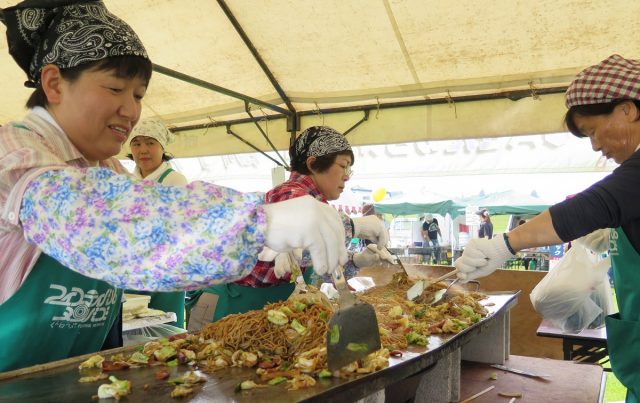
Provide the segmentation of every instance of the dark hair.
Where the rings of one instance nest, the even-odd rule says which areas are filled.
[[[167,162],[175,158],[172,154],[165,152],[163,152],[162,159],[162,161]],[[132,154],[130,153],[126,155],[126,157],[132,160],[134,160],[134,158]]]
[[[348,150],[349,151],[344,151],[327,154],[323,156],[317,157],[311,165],[313,169],[321,173],[326,171],[334,164],[336,159],[338,155],[343,155],[351,157],[352,161],[354,160],[354,155],[352,151]],[[289,154],[292,162],[291,170],[305,175],[309,175],[312,173],[307,166],[306,160],[302,161],[294,162],[293,156],[295,153],[295,149],[293,145],[289,150]]]
[[[586,134],[581,133],[574,121],[575,116],[590,116],[607,115],[613,112],[614,108],[621,103],[627,101],[632,101],[640,111],[640,100],[620,99],[608,103],[604,103],[585,105],[574,105],[566,112],[564,120],[566,126],[571,133],[577,137],[586,137]]]
[[[152,65],[149,60],[139,56],[117,56],[113,57],[109,57],[94,62],[82,64],[68,69],[61,69],[61,76],[66,80],[70,82],[74,82],[80,77],[81,73],[88,70],[103,71],[115,70],[117,77],[122,78],[129,78],[140,77],[148,83],[152,74]],[[26,102],[26,108],[33,108],[37,106],[45,107],[49,104],[47,98],[41,84],[39,84]]]
[[[375,210],[375,206],[372,204],[364,204],[362,207],[362,215],[364,216],[373,215],[377,215]]]

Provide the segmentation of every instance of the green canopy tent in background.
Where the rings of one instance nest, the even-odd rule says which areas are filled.
[[[479,208],[486,208],[491,215],[536,215],[549,208],[551,204],[533,194],[523,194],[511,190],[507,191],[491,193],[486,195],[482,194],[459,199],[455,201],[462,206],[476,206]],[[464,208],[460,211],[464,212]]]
[[[486,208],[491,215],[533,215],[538,214],[550,207],[550,204],[535,196],[519,194],[513,191],[505,191],[493,193],[486,195],[482,194],[456,200],[448,200],[431,203],[422,203],[408,202],[394,203],[391,201],[387,203],[378,203],[374,204],[376,213],[391,214],[395,216],[408,215],[418,215],[427,213],[444,215],[448,214],[454,219],[464,214],[466,206],[476,206],[479,208]]]
[[[443,216],[446,220],[440,223],[443,233],[443,242],[457,248],[459,241],[460,224],[467,224],[464,215],[468,206],[472,206],[476,209],[486,208],[493,217],[494,229],[499,232],[505,231],[509,225],[511,215],[518,219],[524,216],[529,217],[541,213],[551,205],[534,194],[523,194],[511,190],[486,194],[481,194],[467,197],[456,200],[447,200],[429,203],[415,203],[415,196],[411,197],[411,202],[405,202],[393,203],[393,200],[374,204],[376,213],[383,214],[391,214],[394,218],[404,216],[420,216],[424,214],[435,214]],[[430,198],[425,194],[425,199]]]
[[[419,215],[427,213],[444,215],[448,214],[453,218],[465,213],[464,212],[464,206],[450,200],[431,203],[410,203],[406,202],[400,203],[378,203],[374,204],[376,213],[383,214],[391,214],[395,216],[406,215]],[[462,207],[462,213],[460,210]]]

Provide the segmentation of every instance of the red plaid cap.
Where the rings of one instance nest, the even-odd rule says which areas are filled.
[[[598,64],[587,68],[578,74],[568,88],[565,95],[565,103],[568,108],[578,105],[586,105],[608,103],[620,99],[640,99],[640,64],[638,60],[626,59],[616,54],[609,57]]]

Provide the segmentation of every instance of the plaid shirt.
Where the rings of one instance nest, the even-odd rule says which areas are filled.
[[[327,199],[320,191],[310,176],[292,172],[288,180],[266,193],[265,198],[265,203],[273,203],[287,200],[303,196],[309,195],[322,202],[327,203]],[[287,273],[283,277],[279,279],[275,276],[274,269],[274,262],[258,261],[253,270],[249,275],[235,283],[240,285],[260,288],[287,283],[291,282],[291,274]],[[351,221],[347,215],[341,213],[342,220],[345,227],[347,243],[350,243],[352,236],[352,226]],[[301,267],[303,274],[307,267],[311,266],[311,260],[307,251],[304,251]]]

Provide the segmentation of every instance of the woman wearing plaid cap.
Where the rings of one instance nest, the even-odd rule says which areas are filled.
[[[620,313],[606,317],[606,324],[609,355],[613,372],[628,389],[627,402],[640,402],[640,202],[640,92],[640,61],[626,59],[618,55],[612,55],[601,62],[582,71],[569,86],[565,98],[568,110],[565,116],[566,127],[577,137],[589,137],[593,150],[621,164],[610,175],[573,197],[553,206],[538,216],[501,237],[471,240],[455,264],[462,279],[472,279],[488,275],[522,249],[562,243],[578,239],[595,252],[602,252],[602,245],[610,251],[616,295]],[[599,230],[611,228],[609,242],[600,242]]]

